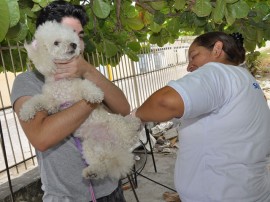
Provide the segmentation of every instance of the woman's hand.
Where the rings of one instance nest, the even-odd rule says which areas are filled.
[[[89,68],[89,67],[93,67],[91,65],[87,63],[87,61],[82,57],[84,56],[80,55],[76,57],[75,57],[70,60],[66,61],[54,61],[57,67],[54,77],[55,75],[55,80],[59,80],[65,78],[69,79],[76,78],[82,78]]]

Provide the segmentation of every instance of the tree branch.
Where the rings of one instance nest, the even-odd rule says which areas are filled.
[[[121,0],[116,0],[116,10],[117,24],[117,29],[120,30],[121,30],[122,26],[120,18],[121,6]]]
[[[155,10],[150,6],[149,5],[144,3],[146,1],[142,2],[139,0],[135,0],[136,5],[137,5],[148,11],[149,13],[154,14],[155,14],[156,10]]]

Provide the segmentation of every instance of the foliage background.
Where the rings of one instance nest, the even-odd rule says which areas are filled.
[[[101,64],[106,59],[110,59],[112,67],[117,64],[121,55],[126,54],[134,61],[138,61],[138,54],[141,49],[141,42],[145,42],[162,46],[167,43],[172,43],[181,36],[186,35],[197,35],[202,33],[216,30],[230,33],[234,32],[238,32],[242,34],[244,38],[244,45],[248,53],[247,61],[252,69],[253,61],[258,57],[259,53],[254,52],[256,46],[260,47],[264,46],[266,41],[270,39],[270,3],[266,0],[86,0],[82,1],[78,0],[67,0],[75,4],[80,4],[84,6],[90,19],[85,29],[86,35],[85,40],[87,53],[91,53],[96,51],[100,53],[99,60]],[[0,0],[0,40],[1,46],[6,46],[8,42],[12,44],[21,43],[31,40],[35,31],[35,20],[41,8],[54,0]],[[24,51],[21,57],[26,61],[26,55]],[[10,67],[8,57],[6,67]],[[17,72],[22,69],[16,69]]]

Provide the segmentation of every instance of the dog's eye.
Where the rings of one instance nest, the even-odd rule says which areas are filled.
[[[58,43],[60,42],[56,41],[55,40],[54,45],[58,46],[60,44]]]

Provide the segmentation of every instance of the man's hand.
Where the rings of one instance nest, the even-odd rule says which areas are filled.
[[[78,56],[73,58],[67,61],[54,61],[57,67],[55,74],[55,80],[59,80],[65,78],[69,79],[74,78],[79,78],[83,77],[83,76],[87,70],[87,69],[89,66],[89,65],[85,59],[80,55]]]

